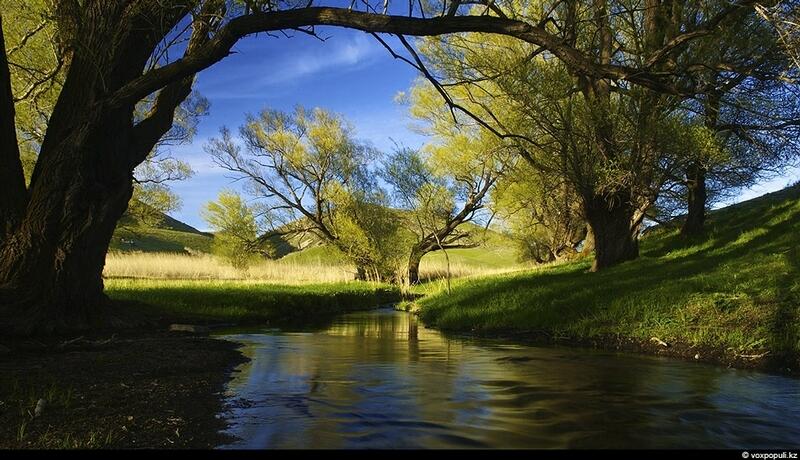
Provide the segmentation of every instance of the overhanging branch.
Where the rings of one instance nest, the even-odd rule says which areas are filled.
[[[423,18],[377,14],[354,11],[342,8],[311,7],[282,11],[249,14],[232,19],[206,44],[195,51],[172,63],[149,71],[121,88],[101,103],[112,108],[134,103],[172,82],[191,76],[225,58],[239,39],[252,34],[320,25],[338,26],[368,32],[415,36],[428,36],[462,32],[477,32],[507,35],[541,46],[560,59],[575,72],[602,79],[625,80],[664,93],[680,95],[691,95],[691,88],[680,88],[667,81],[660,75],[640,69],[614,64],[602,64],[595,62],[580,51],[566,44],[562,39],[539,26],[516,20],[490,16],[463,16]]]

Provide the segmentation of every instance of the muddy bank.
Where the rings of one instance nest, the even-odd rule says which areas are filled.
[[[245,361],[236,344],[195,334],[174,332],[152,328],[86,336],[20,340],[13,342],[3,342],[0,351],[0,448],[212,448],[227,440],[219,433],[226,423],[215,416],[224,410],[221,393],[233,367]]]

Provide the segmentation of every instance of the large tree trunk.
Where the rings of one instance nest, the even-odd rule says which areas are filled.
[[[87,21],[76,25],[81,43],[70,55],[69,66],[60,95],[49,120],[48,127],[22,208],[22,216],[0,241],[0,330],[18,333],[43,332],[82,329],[110,322],[115,317],[103,292],[102,272],[106,254],[116,223],[125,211],[132,192],[132,171],[147,155],[161,136],[171,127],[175,108],[191,91],[191,78],[167,85],[159,94],[152,108],[141,122],[134,124],[134,103],[104,109],[101,102],[108,93],[141,74],[153,48],[164,34],[156,28],[143,27],[155,19],[149,9],[126,9],[126,2],[99,2],[78,12],[63,11],[65,17],[74,12]],[[166,31],[189,10],[178,8],[166,15],[157,15]],[[188,49],[206,39],[204,30],[197,28]],[[0,201],[2,215],[9,211]]]
[[[687,175],[687,206],[688,210],[686,219],[681,230],[681,234],[687,236],[697,235],[703,232],[706,212],[707,197],[706,180],[706,172],[704,168],[698,164],[694,164],[688,168]]]
[[[117,221],[126,208],[132,189],[129,181],[110,185],[87,181],[73,186],[65,199],[67,205],[62,214],[44,206],[29,213],[21,227],[7,243],[0,254],[0,273],[2,298],[9,310],[5,319],[13,319],[12,329],[17,333],[45,332],[86,328],[108,323],[111,317],[107,299],[103,292],[102,272],[108,247]]]
[[[594,236],[595,256],[592,271],[598,271],[638,257],[639,252],[637,236],[631,225],[634,209],[627,194],[619,193],[611,197],[596,195],[584,198],[584,205],[587,219],[592,228]]]
[[[125,210],[132,193],[131,168],[127,161],[126,133],[130,132],[130,123],[123,113],[108,114],[99,127],[93,124],[74,127],[74,131],[58,145],[43,151],[37,166],[38,173],[23,220],[4,242],[0,251],[0,299],[6,308],[3,320],[13,320],[13,328],[19,332],[46,331],[83,328],[100,323],[106,315],[107,300],[103,293],[102,271],[108,246],[117,221]]]

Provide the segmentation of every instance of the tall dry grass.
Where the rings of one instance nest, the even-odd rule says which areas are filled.
[[[210,254],[194,255],[175,253],[112,252],[107,255],[104,276],[110,278],[168,279],[177,280],[251,280],[265,282],[288,283],[330,283],[354,281],[355,268],[345,265],[327,264],[320,260],[297,262],[289,260],[263,260],[251,266],[245,271],[239,270],[227,264],[222,260]],[[452,278],[498,274],[516,270],[522,267],[490,268],[455,262],[449,267]],[[423,260],[420,266],[420,276],[423,281],[445,278],[447,273],[446,263],[441,260]]]
[[[175,253],[153,253],[119,252],[107,254],[104,276],[110,278],[172,279],[179,280],[248,280],[271,281],[283,283],[326,282],[340,282],[353,280],[355,271],[346,266],[338,266],[313,263],[301,264],[284,261],[264,260],[254,264],[245,271],[236,269],[213,255],[190,255]]]

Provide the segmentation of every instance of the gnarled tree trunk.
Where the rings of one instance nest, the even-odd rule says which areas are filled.
[[[131,134],[132,122],[123,110],[105,114],[102,120],[93,119],[82,125],[63,128],[71,134],[56,141],[45,140],[35,172],[25,213],[21,221],[3,242],[0,252],[0,299],[5,308],[4,320],[13,320],[9,328],[22,333],[85,328],[108,322],[107,299],[103,292],[102,271],[107,250],[117,222],[126,209],[132,193]],[[55,113],[49,129],[58,134],[61,120]],[[70,97],[62,97],[63,103],[70,103]]]
[[[618,193],[613,196],[596,195],[584,198],[584,207],[587,220],[591,226],[594,237],[594,245],[595,257],[591,271],[598,271],[638,257],[639,251],[637,236],[631,225],[635,207],[630,203],[630,197],[624,193]]]
[[[155,144],[172,125],[175,109],[191,91],[191,77],[165,86],[146,117],[138,123],[134,122],[134,103],[121,104],[111,109],[103,105],[105,96],[141,74],[155,46],[172,26],[190,10],[188,4],[163,14],[158,10],[129,8],[126,2],[96,2],[80,11],[63,11],[64,18],[81,18],[70,23],[81,44],[69,53],[69,66],[59,98],[51,115],[28,191],[14,182],[8,191],[16,196],[13,204],[0,202],[0,213],[15,216],[11,225],[7,225],[0,240],[0,330],[21,333],[82,329],[110,322],[114,315],[103,292],[102,270],[112,234],[132,195],[133,169],[144,160]],[[201,25],[195,28],[187,50],[207,40],[208,27]],[[13,100],[9,91],[3,91],[1,105],[5,106]],[[2,158],[14,155],[3,142]],[[3,117],[3,132],[15,121]]]

